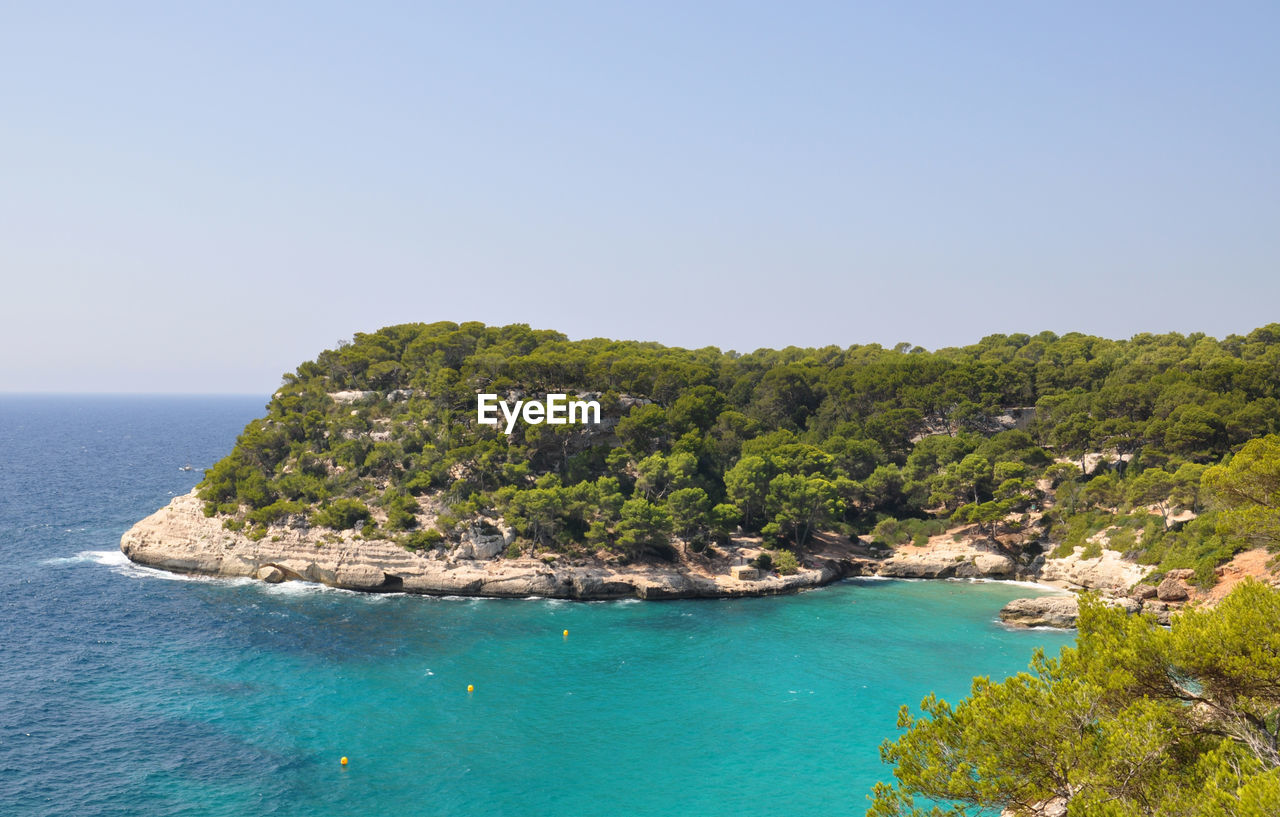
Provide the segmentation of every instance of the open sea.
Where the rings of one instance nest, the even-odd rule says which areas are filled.
[[[581,602],[371,596],[304,585],[179,577],[130,565],[118,551],[120,536],[131,524],[192,487],[266,402],[262,397],[0,397],[0,793],[0,815],[299,815],[861,815],[872,783],[891,777],[878,758],[878,744],[894,734],[897,709],[935,691],[952,700],[964,696],[974,675],[1003,676],[1024,669],[1035,645],[1054,652],[1072,636],[1054,631],[1006,631],[994,619],[1005,601],[1035,590],[996,583],[853,581],[791,597],[727,601]]]

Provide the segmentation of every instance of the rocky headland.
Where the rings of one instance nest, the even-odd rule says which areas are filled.
[[[498,597],[543,597],[589,600],[626,598],[655,599],[702,598],[772,595],[825,585],[850,575],[862,575],[866,567],[851,548],[819,548],[794,575],[753,577],[750,570],[733,571],[731,561],[745,562],[751,548],[736,548],[718,560],[687,558],[668,564],[622,564],[601,559],[572,559],[548,554],[543,558],[503,558],[510,531],[487,534],[476,528],[464,534],[460,543],[446,550],[409,551],[398,543],[319,528],[273,526],[259,539],[223,527],[223,518],[205,516],[202,503],[193,490],[135,525],[122,536],[121,549],[135,563],[176,572],[225,577],[253,577],[268,582],[307,581],[355,591]]]
[[[1268,555],[1237,551],[1275,528],[1273,500],[1260,503],[1240,487],[1272,472],[1280,442],[1259,435],[1274,427],[1276,404],[1255,372],[1244,387],[1224,375],[1254,367],[1275,341],[1275,327],[1220,342],[1171,336],[1115,341],[1072,334],[994,335],[964,349],[880,348],[758,350],[748,355],[602,338],[579,340],[522,324],[405,323],[356,335],[286,373],[262,416],[247,423],[231,451],[206,470],[199,488],[138,523],[122,537],[122,551],[138,564],[187,573],[320,583],[358,591],[586,599],[728,597],[789,593],[852,577],[1015,580],[1035,583],[1046,592],[1010,604],[1001,615],[1010,626],[1072,626],[1082,590],[1165,621],[1183,604],[1213,603],[1235,582],[1250,575],[1275,584]],[[583,409],[578,419],[554,411],[566,398]]]
[[[930,538],[926,543],[881,550],[844,537],[819,534],[803,556],[799,571],[789,575],[757,571],[747,565],[761,550],[759,539],[739,538],[700,554],[679,547],[677,560],[668,563],[628,564],[601,556],[573,558],[548,552],[537,557],[508,558],[503,555],[514,534],[503,525],[471,528],[448,548],[412,552],[395,542],[315,527],[280,525],[257,537],[225,528],[222,516],[207,516],[195,491],[173,499],[168,505],[131,527],[120,540],[123,553],[135,563],[174,572],[225,577],[252,577],[266,582],[307,581],[355,591],[498,597],[542,597],[590,600],[628,598],[655,599],[742,597],[791,593],[852,577],[1013,580],[1043,583],[1047,588],[1068,591],[1094,590],[1135,612],[1144,608],[1164,617],[1194,594],[1181,572],[1173,571],[1159,587],[1140,584],[1145,569],[1106,549],[1096,558],[1084,558],[1079,550],[1067,558],[1052,559],[1027,551],[1019,553],[963,529]],[[1061,593],[1014,601],[1000,615],[1012,626],[1074,626],[1076,612],[1075,595]]]

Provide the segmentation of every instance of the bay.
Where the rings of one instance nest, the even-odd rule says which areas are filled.
[[[179,577],[131,565],[118,553],[119,536],[130,524],[192,487],[266,401],[259,397],[80,397],[0,396],[0,552],[8,569],[0,574],[0,800],[7,815],[325,815],[862,814],[870,786],[891,773],[878,759],[879,742],[894,735],[897,709],[934,691],[952,700],[964,695],[974,674],[1000,677],[1024,669],[1035,646],[1053,651],[1072,640],[1066,632],[1005,630],[994,618],[1002,603],[1035,590],[1000,583],[852,581],[791,597],[740,600],[600,603],[372,596],[309,586]]]

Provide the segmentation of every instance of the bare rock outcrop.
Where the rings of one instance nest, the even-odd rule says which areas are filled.
[[[1060,796],[1056,796],[1047,800],[1036,803],[1030,807],[1029,811],[1022,812],[1009,808],[1002,810],[1000,817],[1018,817],[1023,814],[1027,817],[1065,817],[1068,813],[1068,800]]]
[[[1071,555],[1063,558],[1047,558],[1038,578],[1045,582],[1060,582],[1074,589],[1094,589],[1113,594],[1125,593],[1148,573],[1150,569],[1126,560],[1121,553],[1103,548],[1099,557],[1083,558],[1084,548],[1077,547]]]
[[[1011,579],[1021,577],[1025,572],[1014,559],[1006,554],[995,552],[983,543],[967,539],[955,540],[948,534],[933,537],[924,546],[908,545],[900,546],[877,566],[875,572],[882,577],[927,579],[970,578]]]
[[[1159,589],[1154,585],[1144,583],[1140,583],[1131,590],[1130,597],[1139,600],[1146,600],[1156,598]]]
[[[278,567],[274,565],[263,565],[254,574],[258,580],[268,583],[278,583],[283,582],[286,578],[286,574]]]
[[[264,581],[302,580],[358,591],[506,597],[536,596],[579,599],[731,597],[782,594],[827,584],[866,569],[861,563],[838,559],[813,559],[812,566],[788,576],[769,575],[746,581],[686,564],[617,566],[601,563],[572,564],[562,559],[548,565],[541,560],[492,558],[506,546],[509,531],[478,528],[464,533],[462,543],[447,554],[412,552],[392,541],[362,538],[317,528],[272,527],[259,540],[224,528],[222,517],[205,517],[202,502],[192,491],[134,525],[121,539],[121,551],[134,562],[171,571],[225,577],[254,577]]]
[[[224,527],[224,517],[204,515],[202,501],[192,491],[134,525],[120,540],[123,553],[137,563],[177,572],[230,577],[252,577],[267,583],[299,580],[359,591],[506,597],[534,596],[577,599],[739,597],[792,593],[856,575],[927,579],[968,578],[1057,580],[1073,588],[1097,589],[1116,604],[1152,612],[1164,623],[1179,606],[1162,587],[1122,598],[1146,570],[1123,560],[1118,553],[1104,550],[1101,558],[1081,559],[1079,551],[1066,559],[1012,556],[984,540],[940,534],[922,546],[904,545],[883,558],[857,539],[836,546],[832,535],[820,535],[821,544],[805,560],[804,567],[789,577],[767,573],[754,579],[732,575],[730,560],[691,559],[687,553],[673,563],[621,565],[607,560],[557,558],[503,558],[515,535],[500,519],[479,519],[460,532],[452,548],[413,552],[392,541],[285,522],[257,538]],[[1077,612],[1075,596],[1059,595],[1013,601],[1000,615],[1008,624],[1026,626],[1074,626]],[[753,551],[735,539],[736,562],[745,561]],[[1185,584],[1176,571],[1168,575]]]
[[[1008,625],[1023,627],[1047,627],[1070,628],[1075,626],[1078,615],[1078,601],[1075,595],[1051,595],[1038,597],[1016,599],[1008,603],[999,613],[1000,620]]]
[[[1072,628],[1076,626],[1079,613],[1079,603],[1077,595],[1050,595],[1040,597],[1016,599],[1008,603],[999,613],[1001,621],[1011,626],[1022,627],[1042,627]],[[1145,607],[1141,601],[1125,597],[1104,597],[1103,601],[1109,606],[1121,608],[1131,614],[1142,612]]]
[[[1156,590],[1156,596],[1160,601],[1171,602],[1186,601],[1191,595],[1192,589],[1188,582],[1194,575],[1194,570],[1186,569],[1169,570]]]

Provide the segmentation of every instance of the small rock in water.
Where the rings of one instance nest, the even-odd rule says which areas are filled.
[[[264,565],[255,572],[256,578],[267,583],[279,583],[285,581],[285,574],[279,567],[272,565]]]
[[[1042,626],[1070,628],[1075,626],[1078,615],[1078,599],[1074,596],[1043,596],[1041,597],[1016,599],[1008,603],[999,613],[1000,619],[1006,624],[1025,627]]]

